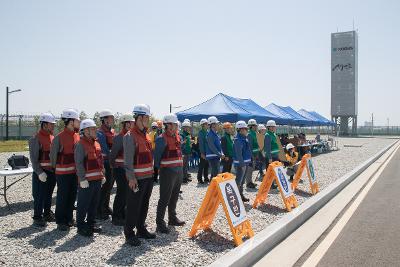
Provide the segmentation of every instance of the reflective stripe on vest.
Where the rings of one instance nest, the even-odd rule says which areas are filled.
[[[58,136],[59,138],[60,147],[63,149],[59,152],[57,156],[56,169],[56,174],[62,175],[65,174],[72,174],[76,173],[75,163],[74,158],[74,150],[75,144],[79,142],[80,138],[78,134],[65,128]]]
[[[176,136],[171,136],[163,132],[162,137],[163,137],[166,144],[166,146],[165,150],[162,155],[162,157],[160,163],[160,167],[163,168],[182,167],[183,165],[182,153],[181,148],[181,144],[180,135],[178,134],[174,135]]]
[[[37,133],[37,135],[36,136],[38,140],[40,149],[39,150],[39,162],[42,168],[48,170],[52,169],[51,168],[50,158],[49,156],[51,144],[54,138],[55,137],[42,129]]]
[[[101,149],[100,144],[96,141],[89,139],[86,137],[82,137],[80,141],[80,143],[83,147],[86,155],[85,160],[85,177],[90,181],[97,180],[101,180],[104,176],[102,171],[103,167],[103,159],[101,155]]]
[[[135,175],[140,177],[145,176],[152,175],[154,171],[153,166],[153,158],[152,154],[151,143],[148,134],[144,133],[145,132],[138,130],[140,129],[136,126],[131,129],[131,134],[134,139],[136,144],[135,151],[133,166]]]
[[[101,176],[102,178],[103,174],[102,172],[95,171],[97,172],[87,173],[85,176],[86,178],[90,178],[96,176]]]

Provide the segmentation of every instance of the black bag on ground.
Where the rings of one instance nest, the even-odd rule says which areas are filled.
[[[18,169],[27,168],[29,164],[29,160],[26,156],[22,155],[15,155],[15,154],[8,159],[8,163],[11,167],[13,170]]]

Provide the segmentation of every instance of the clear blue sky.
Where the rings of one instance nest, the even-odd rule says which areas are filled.
[[[330,32],[352,30],[353,18],[359,33],[359,125],[370,119],[370,115],[373,111],[378,124],[386,125],[388,116],[391,124],[400,125],[399,101],[400,97],[400,6],[399,1],[225,1],[99,1],[46,1],[34,0],[28,1],[2,0],[0,6],[0,112],[5,113],[5,88],[8,84],[13,89],[22,88],[23,92],[11,96],[11,112],[38,113],[49,110],[58,115],[64,107],[75,107],[91,115],[97,110],[107,108],[121,112],[129,112],[135,103],[148,103],[156,116],[160,117],[168,111],[169,103],[186,108],[199,103],[221,92],[243,98],[251,98],[264,107],[271,102],[316,111],[330,118]]]

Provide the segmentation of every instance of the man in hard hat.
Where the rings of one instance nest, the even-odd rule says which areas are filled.
[[[190,129],[191,131],[191,124],[189,120],[185,120],[182,124],[181,141],[182,145],[181,145],[183,160],[183,183],[187,183],[190,181],[192,181],[189,176],[188,170],[189,166],[189,160],[192,153],[192,143]]]
[[[112,174],[109,162],[109,156],[113,143],[113,139],[115,135],[113,127],[114,123],[114,116],[111,110],[105,109],[100,112],[101,127],[97,131],[97,139],[100,145],[104,161],[104,165],[106,182],[101,189],[100,199],[97,214],[98,219],[108,219],[110,214],[112,216],[112,210],[110,207],[110,196],[112,188],[114,184],[114,180]]]
[[[297,163],[299,158],[298,156],[298,152],[295,151],[295,146],[291,143],[290,143],[286,145],[286,153],[287,169],[287,174],[290,178],[290,181],[293,181],[293,178],[297,171],[298,167]]]
[[[280,153],[278,142],[277,140],[278,138],[276,134],[276,124],[274,120],[269,120],[267,123],[267,131],[265,135],[264,146],[265,155],[266,159],[267,169],[269,164],[275,161],[279,161],[279,151]],[[277,188],[276,184],[274,183],[273,182],[272,187],[273,188]]]
[[[208,118],[208,123],[210,128],[207,135],[206,157],[209,162],[209,164],[211,167],[211,177],[213,178],[217,176],[219,172],[220,164],[220,160],[225,158],[225,156],[222,151],[221,142],[218,133],[219,122],[217,118],[214,116],[212,116]]]
[[[74,147],[79,141],[80,137],[78,133],[80,124],[79,115],[78,111],[74,109],[67,109],[63,111],[61,118],[63,120],[65,127],[54,139],[51,145],[50,154],[50,159],[51,165],[55,170],[57,185],[57,193],[55,214],[57,227],[60,231],[67,231],[74,225],[73,214],[74,205],[76,198],[78,182],[74,157]]]
[[[258,125],[255,119],[250,119],[248,122],[248,126],[249,128],[247,137],[252,150],[252,162],[247,169],[246,180],[246,184],[247,188],[252,188],[252,189],[256,188],[256,184],[253,181],[252,175],[255,168],[256,163],[258,159],[259,153],[260,152],[257,140],[257,129]]]
[[[224,134],[221,138],[221,145],[223,153],[225,156],[224,160],[222,162],[223,169],[222,171],[223,173],[227,172],[231,172],[232,165],[233,161],[233,139],[234,129],[231,123],[227,122],[226,121],[223,125]]]
[[[150,199],[153,187],[153,158],[151,144],[147,131],[149,125],[150,113],[150,107],[144,104],[134,105],[133,113],[135,120],[135,124],[123,138],[124,166],[129,188],[127,193],[126,212],[126,216],[124,230],[127,245],[138,246],[142,243],[138,238],[153,239],[157,236],[153,233],[150,233],[146,228],[145,223],[147,216]],[[134,231],[136,228],[136,234]]]
[[[99,200],[102,185],[105,184],[106,180],[104,173],[103,157],[100,145],[96,140],[96,123],[91,119],[86,119],[81,122],[80,127],[81,136],[80,141],[75,145],[74,155],[76,166],[77,175],[79,180],[79,186],[77,206],[76,216],[77,220],[77,233],[84,236],[91,236],[95,233],[101,233],[101,228],[95,225],[95,218]]]
[[[208,126],[208,122],[207,119],[201,119],[200,122],[201,129],[199,130],[197,141],[199,145],[200,155],[200,162],[199,162],[197,178],[199,184],[207,183],[209,182],[208,173],[208,162],[206,158],[207,137]],[[204,181],[203,179],[204,176]]]
[[[55,123],[55,117],[50,113],[44,113],[39,116],[40,129],[29,141],[29,154],[33,169],[32,180],[32,190],[34,209],[33,219],[34,225],[41,227],[46,226],[46,222],[54,222],[55,218],[54,214],[51,210],[52,197],[56,181],[55,175],[51,165],[49,156],[51,144],[54,138],[53,134]]]
[[[252,151],[251,146],[249,142],[247,137],[248,133],[248,127],[245,121],[238,121],[236,124],[237,133],[234,139],[233,163],[235,167],[236,171],[236,182],[238,186],[241,197],[243,202],[247,202],[250,200],[244,196],[243,191],[243,186],[245,179],[246,174],[249,167],[251,163]]]
[[[126,114],[121,116],[120,121],[121,125],[119,134],[116,135],[113,140],[113,145],[111,151],[109,155],[109,160],[113,175],[117,185],[117,188],[113,206],[112,222],[114,225],[123,226],[125,225],[125,216],[126,198],[128,187],[128,182],[125,176],[124,163],[123,142],[123,138],[130,129],[133,121],[133,116],[130,114]]]
[[[158,122],[152,122],[151,126],[151,130],[149,133],[149,137],[151,142],[153,154],[154,157],[155,144],[155,141],[159,134]],[[155,183],[158,183],[158,170],[155,166],[154,168],[154,172],[153,177]]]
[[[158,202],[156,222],[158,232],[167,234],[170,232],[164,220],[166,210],[168,206],[168,224],[174,226],[182,226],[186,223],[177,218],[176,207],[182,182],[183,182],[183,162],[180,136],[177,131],[178,120],[175,114],[169,114],[164,117],[163,121],[165,129],[164,133],[156,139],[156,146],[154,163],[160,170],[160,198]]]
[[[258,161],[256,162],[256,166],[259,172],[259,178],[261,181],[264,175],[265,160],[264,143],[266,131],[267,131],[265,125],[263,124],[259,124],[258,127],[257,137],[257,141],[259,148],[259,152]]]

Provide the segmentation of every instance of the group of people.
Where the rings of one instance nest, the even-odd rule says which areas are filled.
[[[33,221],[36,226],[43,227],[49,222],[56,222],[59,231],[67,231],[76,224],[78,235],[89,236],[102,231],[96,220],[106,220],[111,216],[113,225],[123,226],[127,245],[137,246],[141,244],[140,238],[155,239],[157,234],[147,231],[146,220],[154,183],[159,183],[160,194],[157,207],[156,222],[156,232],[168,235],[170,231],[165,220],[165,214],[168,208],[168,226],[182,226],[186,223],[178,218],[176,210],[182,183],[192,181],[188,169],[192,146],[195,141],[192,135],[191,123],[188,119],[180,123],[176,115],[172,113],[164,116],[163,120],[152,123],[150,130],[150,109],[147,104],[134,105],[133,114],[125,114],[120,119],[119,134],[114,131],[114,114],[109,110],[100,111],[101,126],[97,127],[93,120],[87,119],[80,121],[78,113],[75,109],[64,110],[61,117],[66,127],[54,137],[55,116],[47,112],[40,116],[40,130],[29,141],[30,157],[33,169],[32,190],[34,201]],[[258,170],[261,176],[269,164],[279,159],[280,143],[276,133],[276,123],[272,120],[260,125],[254,120],[236,122],[235,127],[230,123],[223,123],[223,136],[219,137],[220,123],[215,116],[201,120],[197,140],[200,156],[197,175],[198,183],[205,184],[222,172],[231,172],[233,165],[236,171],[236,180],[243,201],[250,201],[242,194],[245,180],[248,188],[256,188],[252,176],[253,170]],[[286,162],[293,167],[299,159],[292,144],[287,144]],[[51,210],[51,202],[54,189],[57,183],[57,192],[55,214]],[[117,187],[113,208],[110,207],[110,195],[115,182]],[[76,202],[76,222],[73,218],[74,203]],[[211,178],[207,173],[211,168]]]

